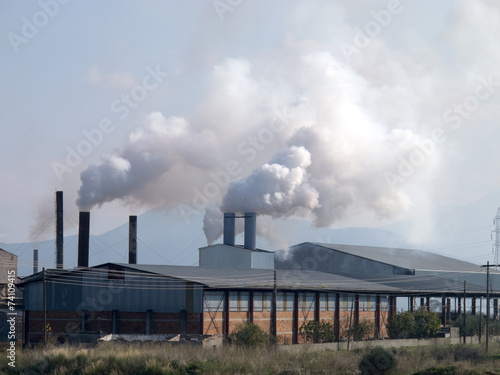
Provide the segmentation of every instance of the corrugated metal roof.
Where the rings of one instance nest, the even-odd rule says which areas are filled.
[[[427,270],[470,271],[481,272],[480,266],[475,264],[421,250],[364,246],[345,245],[341,244],[313,243],[307,242],[303,244],[311,244],[324,248],[341,252],[355,256],[383,263],[413,270]],[[302,244],[291,247],[299,249]]]

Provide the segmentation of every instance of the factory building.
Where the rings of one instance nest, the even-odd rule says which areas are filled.
[[[294,344],[304,342],[299,333],[302,324],[311,320],[331,322],[334,326],[337,340],[342,340],[349,327],[366,320],[375,327],[376,338],[386,337],[387,317],[399,310],[398,301],[404,298],[411,310],[420,306],[431,309],[433,301],[439,301],[444,325],[449,320],[453,301],[454,311],[464,311],[464,276],[467,280],[467,311],[476,313],[476,298],[486,295],[485,272],[477,265],[423,252],[410,250],[311,243],[304,243],[292,247],[286,257],[255,247],[256,215],[245,213],[245,234],[244,245],[235,245],[235,219],[240,218],[231,212],[224,215],[224,243],[199,248],[199,267],[135,264],[137,248],[128,264],[109,263],[88,268],[88,239],[88,225],[83,225],[82,243],[84,248],[79,249],[79,268],[72,270],[46,270],[25,278],[20,285],[24,289],[25,307],[25,323],[24,332],[26,342],[39,342],[47,330],[61,342],[94,335],[115,334],[171,334],[228,335],[242,322],[253,322],[270,334],[277,335],[283,344]],[[492,293],[494,311],[492,315],[498,317],[498,294]],[[492,276],[493,292],[498,284],[498,273]]]

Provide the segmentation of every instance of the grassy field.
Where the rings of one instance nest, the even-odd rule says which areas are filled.
[[[221,349],[203,349],[198,347],[174,346],[167,344],[127,344],[105,343],[93,348],[75,347],[49,347],[16,351],[16,368],[9,367],[5,349],[0,360],[0,374],[114,374],[118,375],[129,374],[300,374],[359,374],[358,365],[368,350],[344,352],[323,351],[317,352],[308,351],[306,345],[301,353],[289,353],[270,348],[245,349],[227,345]],[[418,374],[422,375],[443,374],[500,374],[500,345],[492,344],[489,355],[485,355],[481,347],[477,346],[424,347],[416,348],[402,348],[388,350],[396,359],[396,366],[389,374]]]

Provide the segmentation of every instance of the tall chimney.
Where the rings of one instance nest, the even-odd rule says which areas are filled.
[[[235,213],[224,213],[224,217],[223,238],[223,244],[225,245],[234,246],[235,244]]]
[[[256,249],[256,213],[248,213],[248,212],[244,214],[245,220],[245,225],[244,223],[245,228],[244,237],[244,248],[254,250]]]
[[[90,222],[90,212],[79,212],[79,225],[78,248],[78,267],[88,267],[89,261],[89,244]]]
[[[38,272],[38,249],[34,249],[33,252],[33,274],[39,273]]]
[[[129,264],[137,264],[137,216],[129,216]]]
[[[63,191],[56,191],[56,269],[62,269],[63,267]]]

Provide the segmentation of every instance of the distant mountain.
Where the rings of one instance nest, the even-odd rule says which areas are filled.
[[[435,218],[433,223],[428,223],[431,229],[420,237],[418,230],[418,223],[411,221],[403,221],[380,228],[362,228],[356,227],[336,229],[313,227],[308,221],[296,218],[277,220],[270,222],[263,219],[259,229],[267,235],[257,237],[257,247],[273,251],[283,249],[290,245],[306,242],[317,242],[421,249],[476,263],[482,263],[494,260],[491,251],[492,242],[490,237],[497,206],[500,202],[500,192],[485,197],[469,205],[441,207],[429,216]],[[177,208],[169,211],[150,211],[138,217],[138,263],[151,264],[198,265],[198,248],[207,245],[203,230],[203,213],[192,216],[189,221],[185,221]],[[128,262],[128,222],[106,233],[97,236],[91,235],[89,265],[94,265],[109,262]],[[18,255],[18,275],[24,276],[32,273],[32,248],[38,248],[40,267],[54,268],[55,250],[54,239],[35,243],[13,244],[0,243],[1,248]],[[66,268],[71,268],[77,265],[77,235],[64,237],[64,263]],[[237,244],[243,244],[243,235],[239,234],[236,240]]]

